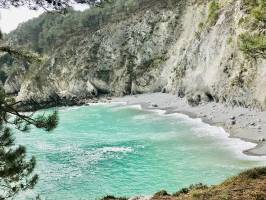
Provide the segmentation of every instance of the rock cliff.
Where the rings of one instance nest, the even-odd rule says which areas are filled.
[[[38,102],[45,102],[57,99],[85,99],[104,94],[119,96],[122,95],[161,91],[175,93],[182,97],[186,97],[192,105],[196,105],[202,101],[216,101],[248,107],[266,108],[266,52],[265,5],[264,1],[259,1],[254,5],[250,5],[248,0],[149,0],[137,1],[123,0],[106,5],[102,8],[97,8],[85,11],[88,18],[84,18],[78,29],[63,30],[60,36],[55,37],[46,50],[40,50],[41,46],[37,48],[15,31],[9,35],[9,42],[39,51],[44,58],[42,63],[30,66],[27,72],[22,76],[13,76],[18,94],[18,100],[27,101],[33,99]],[[71,17],[77,20],[72,25],[80,23],[77,19],[77,15],[74,11],[61,19],[60,24]],[[53,26],[48,29],[42,28],[42,33],[38,33],[37,37],[47,34],[52,30]],[[260,18],[253,14],[255,9],[262,9]],[[24,30],[27,24],[37,23],[35,20],[20,26],[19,31]],[[4,85],[9,89],[13,83],[9,78]],[[36,30],[32,29],[29,33],[36,34]],[[44,23],[39,23],[37,27],[42,27]],[[45,19],[49,14],[40,17]],[[84,26],[84,20],[88,25]]]

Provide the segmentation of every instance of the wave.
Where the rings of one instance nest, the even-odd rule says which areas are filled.
[[[123,153],[128,152],[132,152],[134,151],[133,148],[129,147],[104,147],[100,149],[102,150],[101,151],[104,153],[109,152],[121,152]]]
[[[179,122],[181,122],[190,126],[192,126],[191,129],[194,133],[194,136],[199,137],[211,137],[215,139],[218,139],[217,144],[225,148],[226,149],[230,149],[230,151],[236,155],[239,159],[247,160],[260,161],[265,161],[266,163],[266,156],[253,156],[242,153],[246,150],[254,148],[257,144],[251,142],[245,141],[239,138],[231,138],[229,133],[227,132],[221,127],[214,126],[204,122],[201,118],[191,118],[190,116],[180,113],[176,113],[166,114],[167,110],[157,109],[159,108],[153,109],[143,109],[141,105],[137,104],[138,105],[129,105],[121,107],[121,109],[126,108],[133,108],[142,109],[146,111],[154,112],[161,116],[168,117],[174,117],[179,119]],[[134,119],[144,119],[149,115],[141,115],[139,116],[135,116]]]

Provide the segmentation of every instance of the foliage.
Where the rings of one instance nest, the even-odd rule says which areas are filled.
[[[38,177],[36,174],[32,174],[36,163],[34,156],[30,160],[26,160],[26,151],[25,147],[21,146],[14,148],[14,139],[9,128],[2,125],[0,127],[0,174],[1,179],[0,180],[0,187],[1,191],[0,195],[0,199],[6,199],[10,197],[14,197],[19,191],[24,191],[28,189],[32,189],[35,185],[37,183]]]
[[[120,198],[110,195],[108,195],[104,197],[100,200],[128,200],[128,198],[122,197],[118,197]]]
[[[49,10],[63,10],[69,8],[71,5],[71,1],[69,0],[7,0],[0,0],[0,8],[7,8],[14,7],[27,6],[31,9],[35,9],[33,10],[40,8],[40,7],[48,11]],[[104,1],[104,0],[74,0],[74,2],[78,3],[94,5],[100,6]]]
[[[120,0],[112,1],[104,1],[107,3],[102,3],[103,8],[95,7],[88,10],[82,12],[76,11],[70,8],[66,10],[68,11],[63,15],[59,13],[50,12],[45,13],[38,17],[20,25],[17,29],[9,34],[7,38],[10,44],[14,44],[17,46],[22,46],[26,48],[30,49],[39,53],[48,53],[63,44],[74,36],[73,33],[77,34],[80,32],[97,29],[105,23],[110,22],[119,12],[119,16],[115,19],[122,20],[122,16],[120,14],[124,12],[125,16],[130,13],[130,9],[138,2],[142,0],[134,1],[130,5],[128,1]]]
[[[261,30],[266,28],[266,4],[265,0],[243,0],[243,8],[244,6],[246,13],[249,15],[245,17],[241,20],[241,21],[244,26],[249,28],[252,30]]]
[[[2,87],[0,90],[0,199],[12,198],[21,191],[24,191],[28,189],[32,189],[35,185],[37,183],[38,177],[33,171],[36,163],[34,156],[28,160],[26,158],[26,150],[24,146],[15,146],[14,142],[14,138],[11,132],[10,125],[21,131],[29,131],[30,125],[43,129],[47,131],[51,131],[58,125],[58,120],[57,113],[55,112],[48,116],[41,115],[43,116],[32,117],[32,115],[27,115],[19,113],[16,109],[17,102],[12,98],[7,97]]]
[[[169,195],[166,190],[162,190],[154,194],[154,196],[169,196]]]
[[[163,199],[172,200],[197,200],[195,199],[203,200],[207,199],[212,200],[227,200],[231,199],[238,200],[254,199],[259,200],[265,200],[266,194],[266,167],[259,167],[257,168],[251,169],[243,172],[238,175],[227,180],[221,184],[208,187],[200,183],[200,184],[191,185],[190,187],[184,188],[178,192],[171,196],[170,195],[166,197],[162,196],[155,196],[150,199],[155,200]]]
[[[215,0],[213,0],[209,5],[208,18],[207,23],[211,26],[215,25],[219,17],[219,12],[220,8],[219,3]]]
[[[265,6],[266,2],[265,4],[262,4],[256,7],[252,10],[252,15],[256,20],[257,22],[261,22],[266,23],[266,4]]]
[[[247,10],[247,11],[251,12],[249,11],[256,6],[258,6],[258,0],[243,0],[242,2],[245,7]]]
[[[198,28],[202,31],[204,29],[205,25],[203,22],[200,22],[198,26]]]
[[[266,36],[262,34],[256,34],[244,33],[239,36],[240,42],[239,47],[242,52],[249,57],[254,58],[260,58],[258,57],[266,58]]]
[[[4,70],[0,70],[0,80],[3,84],[5,82],[8,76],[7,75],[5,71]]]
[[[181,189],[177,192],[172,195],[174,196],[180,196],[182,194],[186,194],[193,190],[203,190],[208,188],[208,186],[201,183],[197,183],[199,184],[193,184],[186,188],[183,188]]]
[[[255,179],[256,179],[262,176],[266,176],[266,167],[257,167],[259,168],[250,169],[245,171],[241,173],[240,172],[240,177],[244,178]]]
[[[19,49],[13,48],[9,46],[7,46],[3,45],[5,46],[0,46],[0,52],[4,52],[8,53],[14,57],[18,58],[19,59],[23,59],[28,61],[29,62],[41,62],[42,60],[42,59],[39,54],[31,52],[32,51],[27,51],[23,49]]]
[[[11,132],[10,125],[21,131],[28,131],[31,125],[45,130],[46,131],[51,131],[58,125],[58,116],[56,112],[48,116],[41,115],[34,118],[32,114],[30,115],[22,114],[17,111],[17,106],[19,102],[15,102],[13,98],[8,97],[5,93],[4,89],[0,85],[0,199],[14,198],[20,191],[31,189],[35,186],[38,180],[38,176],[33,173],[36,163],[35,158],[31,157],[28,161],[26,157],[26,148],[23,146],[15,146],[14,142],[15,140]],[[68,18],[69,20],[62,23],[62,19],[66,16],[58,15],[55,17],[49,12],[50,18],[47,25],[43,26],[46,21],[41,18],[32,22],[37,22],[31,24],[29,23],[25,25],[27,28],[21,30],[24,37],[29,33],[37,33],[25,38],[26,38],[26,42],[23,40],[24,44],[34,41],[31,49],[41,53],[42,38],[50,46],[54,43],[65,30],[64,27],[71,27],[69,31],[73,30],[71,25],[76,24],[75,18]],[[41,7],[47,10],[64,10],[64,11],[70,7],[70,0],[45,0],[41,1],[37,0],[0,0],[0,8],[7,8],[12,7],[27,6],[32,9],[37,9]],[[28,62],[41,62],[42,60],[38,54],[12,47],[3,43],[3,35],[0,29],[0,52],[4,52],[9,54],[13,57],[20,59],[24,59]],[[103,4],[104,0],[76,0],[76,2],[83,3],[87,3],[93,5],[99,5]],[[0,78],[3,83],[6,78],[6,72],[1,68]],[[41,34],[46,27],[49,27],[50,34]],[[52,26],[56,23],[61,24],[61,26]]]
[[[178,196],[182,194],[187,194],[189,192],[189,188],[183,188],[181,189],[177,192],[172,195],[174,196]]]
[[[242,2],[246,12],[248,15],[242,18],[239,23],[246,29],[248,29],[248,32],[243,33],[239,35],[239,48],[247,57],[248,58],[266,58],[266,34],[265,36],[266,30],[266,1],[264,0],[243,0]]]

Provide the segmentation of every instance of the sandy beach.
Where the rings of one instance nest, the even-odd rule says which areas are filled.
[[[112,102],[125,102],[130,105],[140,104],[143,109],[158,109],[165,110],[166,114],[173,113],[178,113],[185,114],[193,118],[201,118],[204,122],[214,126],[224,127],[225,131],[229,133],[230,137],[235,138],[239,138],[243,140],[257,144],[255,148],[245,150],[244,153],[249,155],[260,156],[266,155],[266,112],[257,110],[240,107],[235,107],[229,106],[222,104],[213,102],[207,103],[203,103],[196,107],[192,107],[187,103],[186,99],[182,99],[173,94],[159,93],[152,93],[148,94],[134,95],[129,96],[112,98]]]

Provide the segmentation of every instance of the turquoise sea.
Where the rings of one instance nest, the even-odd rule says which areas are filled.
[[[164,188],[170,192],[174,192],[193,183],[216,184],[237,173],[247,168],[262,165],[266,158],[247,156],[240,152],[255,145],[236,139],[229,139],[223,129],[203,124],[200,119],[194,119],[178,114],[165,115],[158,111],[144,111],[135,106],[124,106],[112,104],[108,105],[98,105],[75,107],[65,107],[59,109],[60,124],[58,128],[50,134],[40,130],[34,129],[29,133],[16,133],[17,143],[26,145],[29,154],[37,157],[37,163],[36,173],[40,174],[40,179],[35,189],[20,196],[19,199],[29,199],[39,193],[42,199],[53,200],[77,200],[82,199],[87,200],[98,199],[108,194],[119,196],[150,195]]]

